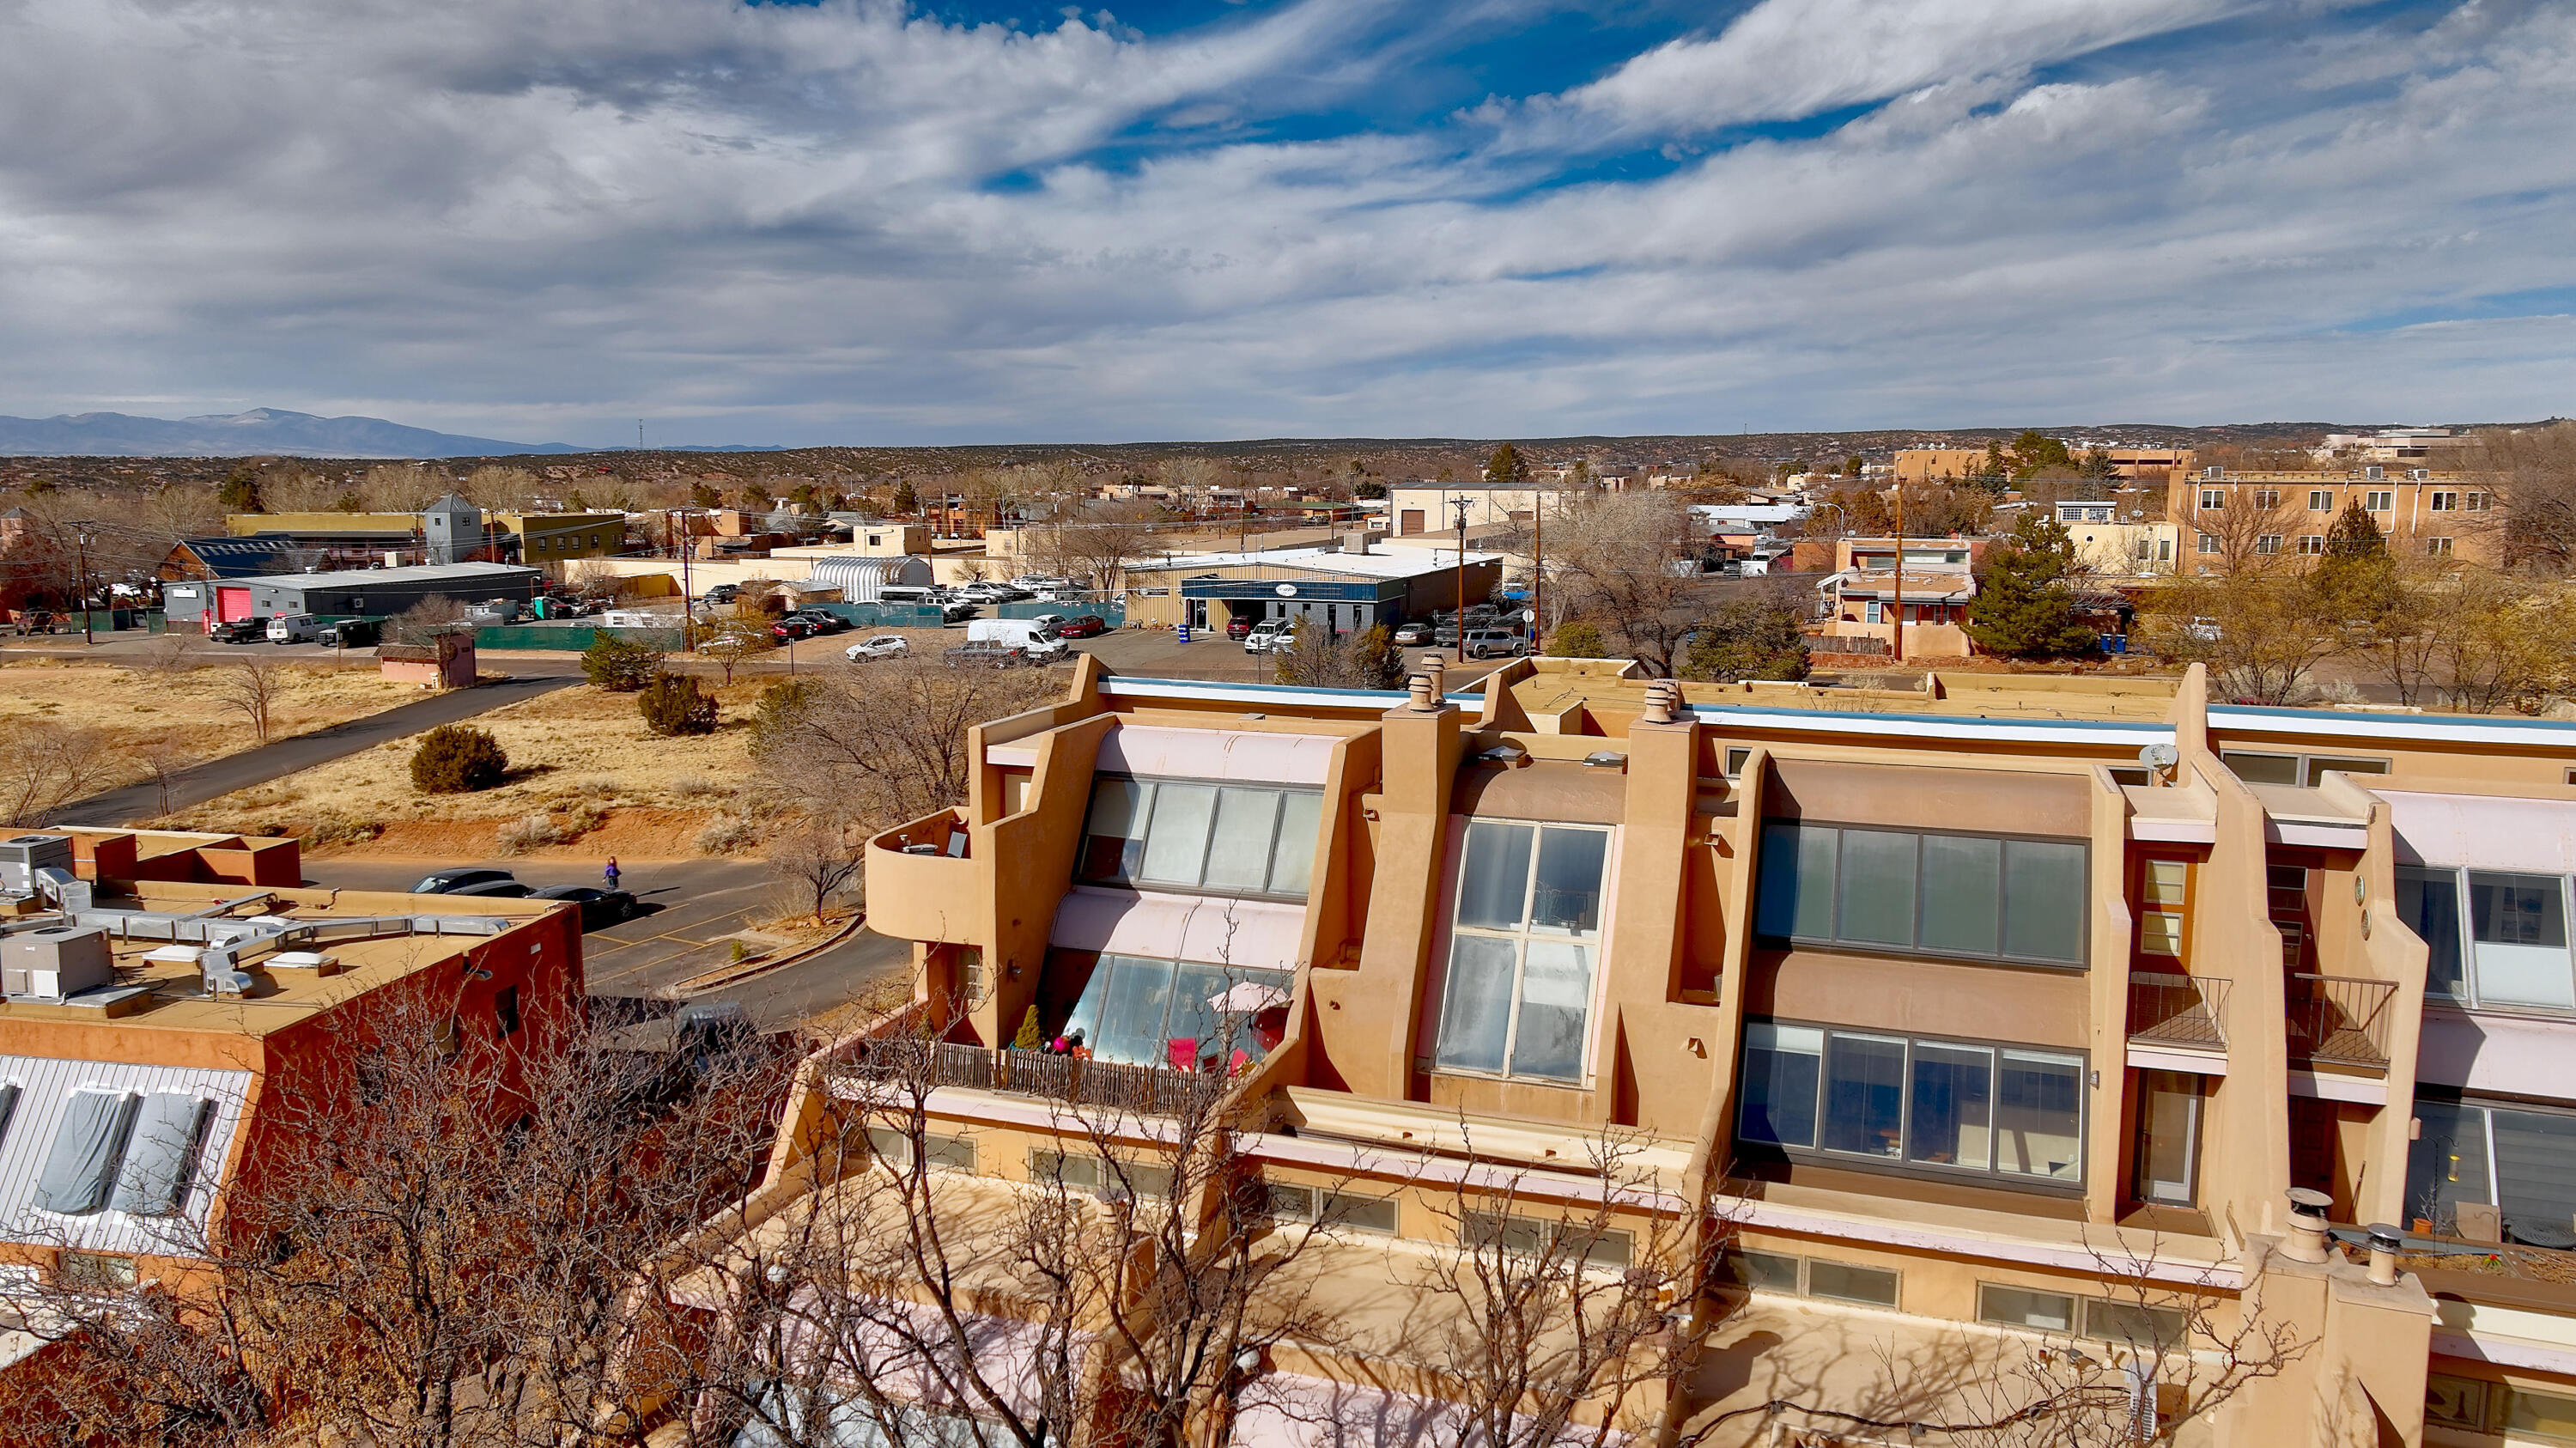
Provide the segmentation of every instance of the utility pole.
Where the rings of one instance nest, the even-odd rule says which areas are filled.
[[[1896,535],[1894,580],[1893,661],[1898,664],[1903,663],[1903,578],[1905,530],[1903,484],[1899,482],[1896,489]]]
[[[1531,654],[1539,653],[1544,618],[1543,603],[1544,558],[1543,545],[1544,495],[1533,480],[1533,572],[1531,585],[1530,632]]]
[[[1467,497],[1461,496],[1450,500],[1457,513],[1458,546],[1456,578],[1457,661],[1463,664],[1467,658],[1465,639],[1467,631],[1464,595],[1464,558],[1467,540],[1466,531],[1470,501]]]
[[[688,535],[685,531],[682,537],[680,557],[683,567],[683,654],[693,651],[694,644],[693,635],[695,597],[691,580],[689,563],[692,546]]]
[[[86,566],[86,547],[93,541],[88,522],[75,525],[76,555],[75,602],[81,613],[85,646],[94,645]]]

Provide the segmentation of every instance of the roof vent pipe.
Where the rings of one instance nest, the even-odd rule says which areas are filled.
[[[1675,722],[1672,695],[1675,687],[1669,680],[1654,680],[1647,685],[1642,721],[1650,724],[1665,725]]]
[[[2369,1254],[2367,1274],[2369,1282],[2382,1286],[2393,1286],[2397,1278],[2396,1256],[2403,1247],[2403,1239],[2398,1228],[2387,1223],[2373,1223],[2367,1227]]]
[[[2290,1204],[2289,1229],[2281,1250],[2287,1259],[2306,1263],[2321,1264],[2327,1261],[2328,1216],[2331,1200],[2325,1193],[2309,1188],[2292,1188],[2287,1194]]]
[[[1436,712],[1441,706],[1430,675],[1418,674],[1412,676],[1409,682],[1410,708],[1418,712]]]
[[[1447,689],[1445,682],[1446,660],[1442,654],[1434,653],[1425,657],[1422,663],[1435,703],[1445,702]]]

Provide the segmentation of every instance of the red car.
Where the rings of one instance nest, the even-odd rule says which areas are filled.
[[[1225,631],[1228,639],[1239,641],[1248,636],[1252,629],[1254,621],[1247,615],[1238,614],[1229,618]]]
[[[1055,632],[1058,637],[1066,639],[1086,638],[1102,635],[1109,631],[1105,621],[1098,616],[1085,614],[1072,617],[1055,627]]]
[[[770,628],[774,636],[782,640],[800,640],[812,637],[817,632],[814,625],[802,619],[786,618],[773,623]]]

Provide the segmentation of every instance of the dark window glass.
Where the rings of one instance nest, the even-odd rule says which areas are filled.
[[[2495,1108],[2490,1110],[2497,1193],[2507,1235],[2519,1235],[2515,1228],[2526,1225],[2547,1230],[2553,1236],[2565,1232],[2576,1215],[2576,1116]]]
[[[1841,854],[1839,880],[1838,938],[1855,943],[1898,946],[1913,944],[1917,836],[1912,834],[1844,828],[1841,833]]]
[[[1907,1158],[1912,1161],[1983,1169],[1990,1165],[1993,1052],[1985,1048],[1926,1042],[1913,1047],[1911,1100],[1909,1104]]]
[[[2561,948],[2567,945],[2559,877],[2472,873],[2470,880],[2471,916],[2479,943]]]
[[[1824,1034],[1820,1029],[1755,1022],[1746,1026],[1741,1136],[1748,1141],[1805,1147],[1816,1145],[1816,1112]]]
[[[1800,1290],[1800,1259],[1794,1256],[1746,1249],[1728,1251],[1722,1261],[1721,1272],[1727,1280],[1746,1289],[1794,1294]]]
[[[1532,928],[1588,933],[1598,929],[1600,894],[1609,834],[1598,830],[1546,828],[1541,831],[1537,873],[1531,906]]]
[[[1998,1171],[2071,1182],[2081,1178],[2081,1101],[2084,1067],[2076,1057],[2006,1049],[2000,1053],[1997,1078],[1996,1145]]]
[[[1763,935],[1779,938],[1831,939],[1837,831],[1827,827],[1806,827],[1782,822],[1764,825],[1756,929]]]
[[[2404,1209],[2407,1215],[2429,1218],[2439,1232],[2455,1233],[2459,1203],[2491,1203],[2485,1112],[2481,1107],[2419,1098],[2414,1106],[2419,1132],[2410,1147]]]
[[[1890,1270],[1812,1259],[1807,1264],[1808,1296],[1893,1308],[1898,1300],[1898,1275]]]
[[[1968,954],[1992,955],[2000,948],[2001,840],[1957,836],[1926,835],[1922,838],[1921,943],[1925,948]]]
[[[2018,958],[2076,962],[2083,960],[2083,914],[2088,897],[2085,876],[2086,850],[2078,844],[2013,840],[2004,842],[2005,910],[2004,953]]]
[[[2243,782],[2296,786],[2300,781],[2299,760],[2297,756],[2234,751],[2222,751],[2221,762]]]
[[[2452,871],[2400,866],[2396,871],[2396,907],[2402,920],[2428,945],[2427,989],[2428,993],[2456,997],[2465,995],[2465,981],[2456,874]]]
[[[1518,930],[1524,919],[1534,828],[1528,825],[1475,821],[1468,826],[1459,884],[1458,925],[1487,929]]]
[[[1891,1158],[1899,1155],[1906,1051],[1904,1039],[1837,1033],[1829,1033],[1822,1144],[1828,1150]]]

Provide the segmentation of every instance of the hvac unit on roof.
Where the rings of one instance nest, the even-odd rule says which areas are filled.
[[[113,983],[113,959],[104,931],[95,927],[45,926],[0,938],[0,988],[9,998],[60,1001],[86,990]]]
[[[69,835],[46,833],[27,833],[0,841],[0,893],[29,895],[37,892],[37,872],[50,867],[70,871],[74,863],[73,843]]]

